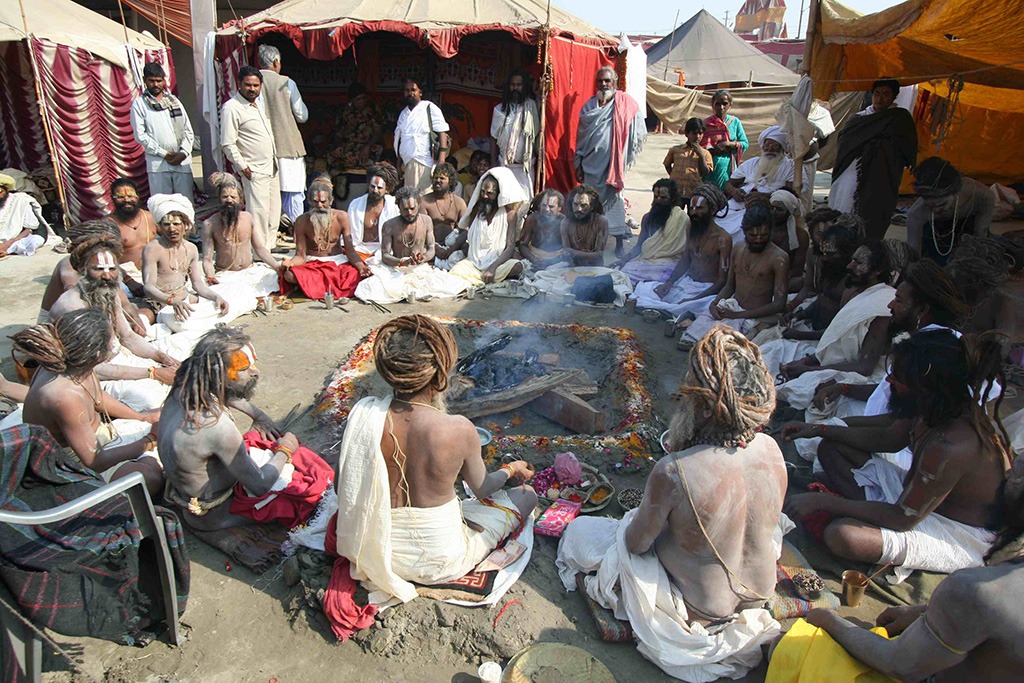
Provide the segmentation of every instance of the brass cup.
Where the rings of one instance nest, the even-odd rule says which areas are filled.
[[[843,596],[845,604],[850,607],[858,607],[861,603],[865,594],[868,583],[868,577],[859,571],[851,570],[845,570],[842,575],[842,580]]]

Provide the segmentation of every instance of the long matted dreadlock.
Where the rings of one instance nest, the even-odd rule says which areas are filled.
[[[171,391],[183,408],[187,422],[199,427],[216,421],[223,411],[226,404],[225,394],[232,353],[241,350],[251,339],[238,328],[223,326],[209,331],[202,337],[189,357],[182,362],[175,375]]]

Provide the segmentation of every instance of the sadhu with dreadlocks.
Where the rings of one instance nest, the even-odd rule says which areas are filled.
[[[448,582],[466,575],[506,537],[520,527],[536,506],[537,496],[528,485],[502,490],[510,480],[527,481],[534,471],[524,460],[510,463],[489,474],[482,459],[480,439],[472,423],[463,416],[446,414],[444,397],[459,351],[451,331],[444,324],[423,315],[408,315],[391,320],[377,331],[372,351],[377,370],[393,391],[383,398],[367,397],[356,403],[349,415],[339,460],[337,552],[352,562],[352,576],[375,585],[370,601],[380,603],[395,597],[406,602],[418,594],[411,581],[426,585]],[[477,498],[460,503],[453,487],[460,476]]]
[[[964,324],[965,331],[980,333],[987,331],[998,331],[1006,335],[1009,341],[1016,335],[1017,321],[1016,301],[999,287],[1007,280],[1010,265],[1005,248],[1002,244],[991,238],[981,238],[965,235],[947,263],[945,270],[957,286],[972,312]]]
[[[369,274],[369,270],[356,255],[354,263],[343,248],[343,236],[351,233],[349,217],[346,212],[332,208],[333,188],[330,179],[325,176],[319,176],[311,184],[306,195],[311,209],[296,220],[294,226],[296,252],[294,256],[281,261],[283,269],[281,283],[282,292],[286,293],[297,285],[306,297],[313,299],[322,299],[328,290],[336,297],[351,297],[359,280]]]
[[[238,329],[224,326],[213,329],[198,342],[191,356],[182,363],[162,412],[159,430],[159,444],[167,472],[166,499],[180,508],[186,524],[198,530],[212,530],[264,521],[280,521],[290,528],[308,520],[332,478],[330,467],[311,451],[300,446],[294,434],[282,432],[266,414],[251,403],[259,377],[255,351],[248,337]],[[232,407],[252,417],[254,430],[243,437],[227,408]],[[254,507],[274,493],[273,499]],[[280,515],[282,505],[288,512]]]
[[[368,167],[366,172],[367,184],[367,193],[350,201],[348,212],[350,226],[349,237],[345,242],[345,251],[349,262],[359,269],[362,276],[369,276],[369,269],[361,263],[373,256],[380,248],[382,225],[399,214],[393,193],[402,184],[394,167],[385,161]]]
[[[71,251],[70,262],[77,270],[79,277],[77,284],[65,292],[50,309],[51,321],[69,312],[89,308],[101,312],[112,327],[120,347],[110,361],[97,366],[96,375],[105,382],[103,388],[116,398],[138,410],[155,410],[162,405],[179,362],[133,331],[125,314],[118,258],[121,250],[119,241],[111,235],[100,234],[82,240]]]
[[[845,497],[825,494],[801,494],[790,499],[786,511],[799,518],[820,510],[840,518],[825,528],[824,541],[835,554],[849,559],[879,564],[894,563],[898,580],[903,580],[915,569],[946,573],[965,567],[980,566],[1000,527],[1000,490],[1010,465],[1007,435],[998,417],[1003,384],[999,335],[963,336],[946,329],[922,330],[893,347],[887,380],[891,390],[889,410],[894,421],[888,427],[819,427],[817,435],[834,438],[866,452],[877,451],[896,453],[908,445],[913,458],[908,472],[889,461],[874,457],[868,485],[860,487],[852,474],[826,467],[826,474]]]
[[[606,607],[628,617],[643,654],[673,676],[685,680],[707,680],[714,677],[740,678],[760,661],[760,644],[772,639],[781,628],[763,606],[774,593],[779,545],[774,542],[787,486],[786,468],[780,449],[771,437],[761,433],[775,407],[774,382],[762,361],[757,346],[733,329],[716,325],[691,351],[688,375],[679,392],[679,406],[662,443],[668,454],[653,467],[638,509],[626,513],[621,522],[602,518],[578,518],[569,525],[559,546],[559,563],[585,573],[597,568],[597,579],[588,578],[587,591]]]
[[[162,467],[155,451],[156,437],[150,431],[160,415],[156,412],[139,413],[118,402],[102,390],[94,369],[110,357],[113,331],[107,318],[98,310],[87,308],[63,314],[52,324],[34,325],[12,336],[14,354],[37,365],[23,408],[23,422],[45,427],[58,442],[72,451],[82,463],[109,482],[136,470],[143,474],[150,492],[155,493],[161,490],[163,483]]]
[[[252,288],[254,297],[266,296],[278,289],[277,271],[282,268],[264,243],[259,230],[254,230],[253,214],[242,209],[243,188],[233,175],[221,171],[210,175],[209,182],[217,190],[219,201],[218,211],[204,221],[202,230],[203,256],[202,265],[206,281],[208,285],[227,284]],[[254,264],[253,254],[270,269]]]
[[[721,189],[712,183],[704,183],[695,188],[687,206],[689,222],[685,246],[673,269],[663,282],[653,281],[639,283],[633,292],[639,307],[665,310],[680,317],[704,311],[726,282],[733,245],[731,236],[714,221],[725,208],[728,201]]]

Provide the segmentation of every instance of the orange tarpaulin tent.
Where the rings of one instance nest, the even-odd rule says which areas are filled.
[[[918,84],[921,92],[915,113],[919,134],[919,159],[936,154],[951,161],[962,172],[981,181],[1008,183],[1024,178],[1024,40],[1024,24],[1019,21],[1020,2],[1013,0],[910,0],[875,14],[861,15],[833,0],[819,0],[815,5],[807,55],[816,98],[827,100],[833,92],[868,90],[875,79],[890,75],[905,85]],[[950,89],[956,90],[962,82],[962,90],[951,98]]]

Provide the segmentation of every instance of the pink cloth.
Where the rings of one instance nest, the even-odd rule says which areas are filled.
[[[302,445],[292,455],[292,461],[295,471],[291,483],[283,489],[258,497],[249,496],[240,482],[236,483],[229,509],[232,514],[244,516],[262,523],[277,522],[289,529],[306,523],[315,510],[327,488],[332,484],[333,470],[320,456]],[[250,431],[242,437],[247,448],[273,449],[274,442],[263,439],[256,431]],[[270,496],[275,496],[270,502],[258,509],[256,505]]]
[[[378,610],[374,605],[359,606],[355,601],[357,582],[351,578],[349,561],[337,554],[337,512],[328,521],[325,542],[325,551],[328,556],[336,558],[330,580],[323,599],[324,613],[330,623],[333,632],[340,642],[345,642],[356,632],[372,625]]]
[[[615,187],[616,191],[621,191],[625,183],[625,151],[632,124],[639,110],[639,104],[625,92],[617,90],[614,95],[615,101],[609,169],[606,184]]]

